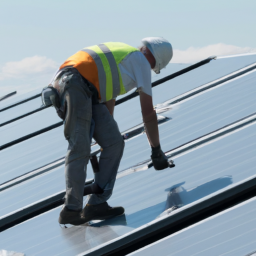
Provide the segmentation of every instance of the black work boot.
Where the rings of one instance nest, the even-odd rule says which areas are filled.
[[[96,205],[86,205],[83,210],[82,215],[86,222],[93,220],[103,220],[114,217],[124,214],[125,210],[123,207],[110,207],[107,202],[104,202],[104,203]]]
[[[81,217],[81,211],[68,210],[65,206],[60,213],[59,218],[59,220],[58,220],[60,224],[65,224],[80,225],[85,223],[86,222],[85,217],[84,219],[82,215]]]

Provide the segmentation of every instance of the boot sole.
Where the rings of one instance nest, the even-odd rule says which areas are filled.
[[[76,226],[81,225],[86,223],[86,221],[83,222],[79,221],[63,221],[60,217],[58,221],[60,225],[64,225],[69,224]]]
[[[106,216],[94,216],[86,221],[85,223],[93,220],[104,220],[109,219],[120,216],[124,214],[124,211],[122,214],[114,215],[108,216],[110,215]]]

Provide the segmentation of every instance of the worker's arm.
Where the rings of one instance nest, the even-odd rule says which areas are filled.
[[[112,116],[113,116],[115,104],[115,99],[112,99],[112,100],[105,102],[105,104],[109,111]]]
[[[141,91],[140,94],[140,100],[142,113],[144,125],[145,125],[146,131],[150,144],[152,147],[156,147],[160,145],[159,138],[158,125],[156,113],[153,107],[153,103],[152,98],[151,96]]]
[[[148,139],[150,143],[152,149],[152,153],[151,158],[154,166],[156,170],[160,170],[164,169],[168,167],[168,160],[167,158],[161,149],[159,138],[158,123],[156,113],[153,107],[152,97],[149,95],[141,91],[140,94],[140,100],[143,119],[144,124]]]

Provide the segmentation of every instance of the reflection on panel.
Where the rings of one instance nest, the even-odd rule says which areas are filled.
[[[186,202],[188,203],[199,199],[197,192],[200,190],[204,192],[204,197],[221,189],[227,189],[231,186],[255,174],[255,170],[256,158],[255,154],[256,146],[256,123],[202,147],[194,150],[175,159],[176,167],[157,172],[152,168],[146,171],[136,173],[117,179],[113,195],[109,201],[110,206],[121,205],[125,207],[126,212],[125,216],[121,216],[113,219],[99,222],[94,222],[89,226],[84,226],[72,227],[69,229],[61,229],[57,222],[58,215],[60,211],[60,207],[55,209],[5,231],[0,234],[0,247],[9,250],[21,251],[29,255],[52,255],[56,254],[65,255],[74,255],[95,247],[127,233],[158,218],[166,209],[168,194],[175,187],[181,186],[189,198]],[[33,238],[33,246],[30,245]]]
[[[254,198],[239,205],[196,224],[182,231],[167,237],[137,251],[128,255],[141,256],[157,255],[160,251],[162,255],[173,255],[177,256],[190,255],[196,255],[200,256],[209,255],[226,255],[228,256],[253,255],[250,253],[255,252],[256,244],[255,236],[256,238],[256,199]]]
[[[213,60],[209,63],[189,72],[164,83],[154,88],[153,89],[153,99],[154,105],[168,100],[202,85],[213,81],[231,73],[247,66],[256,62],[256,54],[254,55],[244,56],[233,58],[225,58],[221,59]]]

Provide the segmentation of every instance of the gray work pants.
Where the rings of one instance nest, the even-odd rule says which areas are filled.
[[[99,172],[95,174],[95,182],[104,190],[103,194],[95,194],[91,195],[88,203],[93,205],[105,202],[111,197],[120,161],[122,157],[124,146],[124,142],[116,122],[104,104],[100,104],[92,105],[91,99],[83,90],[87,85],[81,77],[79,73],[69,73],[64,74],[60,80],[60,83],[64,83],[65,88],[65,97],[67,104],[67,113],[64,128],[64,133],[69,143],[69,145],[65,161],[66,194],[65,199],[65,205],[68,209],[77,210],[81,210],[83,206],[83,192],[86,176],[86,168],[90,154],[90,135],[91,119],[93,118],[95,125],[93,136],[95,140],[103,149],[100,156],[99,163]]]

